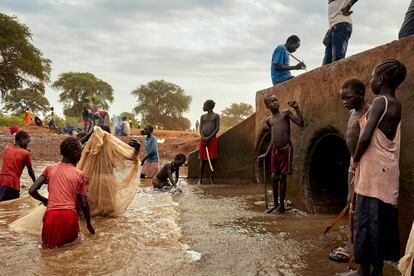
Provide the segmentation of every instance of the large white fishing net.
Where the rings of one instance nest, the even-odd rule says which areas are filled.
[[[76,166],[83,171],[88,180],[87,189],[88,200],[92,216],[118,216],[126,210],[134,198],[139,185],[139,181],[138,172],[140,164],[137,153],[133,147],[131,147],[111,134],[104,131],[100,127],[95,127],[93,133],[82,151],[82,158]],[[40,234],[42,226],[42,218],[46,208],[42,205],[34,208],[26,215],[22,217],[10,224],[10,228],[20,233]],[[22,198],[17,201],[27,200]]]

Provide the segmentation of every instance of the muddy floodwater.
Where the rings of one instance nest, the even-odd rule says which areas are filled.
[[[150,180],[143,180],[134,201],[125,213],[116,218],[107,218],[95,217],[92,221],[97,233],[91,237],[82,221],[80,238],[77,242],[54,250],[42,249],[40,237],[14,233],[8,228],[8,224],[29,211],[30,205],[26,201],[16,205],[0,204],[0,259],[1,275],[334,275],[334,272],[347,271],[347,265],[329,261],[328,254],[335,246],[343,245],[346,238],[346,228],[344,224],[326,235],[322,234],[325,227],[333,219],[335,215],[309,215],[293,208],[285,214],[265,214],[263,198],[263,186],[255,184],[239,186],[231,185],[209,185],[199,186],[184,178],[180,180],[179,188],[174,193],[153,191]],[[387,265],[385,275],[399,275],[391,265]],[[35,170],[38,176],[40,170],[47,162],[36,164]],[[23,183],[30,184],[25,171]]]

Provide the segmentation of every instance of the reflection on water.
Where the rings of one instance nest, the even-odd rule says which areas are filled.
[[[346,271],[346,265],[334,263],[328,260],[328,253],[335,246],[342,245],[346,238],[346,228],[344,224],[327,235],[322,234],[325,227],[334,216],[310,216],[294,209],[283,215],[274,214],[269,215],[264,212],[262,186],[258,185],[213,185],[197,186],[182,179],[177,193],[157,192],[150,187],[152,180],[146,179],[141,183],[141,187],[131,205],[124,214],[116,218],[92,218],[97,234],[91,237],[82,221],[80,240],[73,244],[53,250],[46,250],[41,247],[40,237],[12,233],[6,225],[28,211],[32,206],[30,200],[24,200],[17,204],[0,204],[0,264],[3,275],[71,275],[75,274],[134,275],[332,275],[336,271]],[[37,173],[45,163],[36,167]],[[384,275],[398,275],[389,271]]]
[[[129,209],[122,216],[115,218],[94,218],[93,223],[98,233],[94,236],[89,235],[84,224],[81,224],[81,232],[80,241],[54,250],[42,250],[40,237],[12,233],[6,225],[23,213],[27,206],[20,205],[16,211],[10,211],[6,205],[1,206],[0,216],[3,223],[0,227],[0,245],[2,249],[0,256],[3,273],[8,275],[15,274],[53,274],[66,275],[91,273],[140,274],[161,274],[178,272],[184,263],[193,261],[192,258],[197,258],[197,252],[188,251],[189,247],[180,241],[182,236],[178,221],[180,214],[177,203],[173,201],[170,193],[163,193],[153,192],[151,188],[145,188],[138,192],[136,197]]]

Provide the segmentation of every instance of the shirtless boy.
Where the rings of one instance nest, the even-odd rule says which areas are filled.
[[[343,83],[340,93],[340,97],[344,106],[348,109],[352,110],[349,119],[346,134],[346,141],[348,149],[351,155],[350,168],[352,167],[352,158],[354,155],[360,132],[359,120],[368,110],[369,106],[364,99],[365,95],[365,87],[361,80],[355,79],[350,79]],[[332,260],[344,262],[349,261],[350,246],[336,248],[329,255]],[[348,193],[347,202],[350,203],[353,189],[353,184],[352,180],[355,175],[351,169],[348,173]]]
[[[186,161],[186,157],[184,154],[180,153],[175,156],[175,160],[163,166],[158,173],[154,176],[153,181],[153,187],[156,188],[160,189],[164,187],[165,186],[171,186],[176,187],[179,177],[179,169]],[[173,179],[173,175],[175,172],[175,180]],[[169,179],[170,183],[167,183]]]
[[[371,82],[371,90],[377,95],[367,113],[360,119],[360,127],[362,131],[355,149],[353,169],[355,173],[355,187],[356,201],[353,230],[354,236],[354,246],[355,262],[359,265],[358,270],[338,275],[382,275],[384,260],[398,261],[399,255],[398,211],[397,207],[399,190],[399,170],[400,136],[401,105],[395,97],[395,92],[398,87],[405,79],[407,70],[403,64],[396,60],[387,60],[375,68]]]
[[[207,100],[203,106],[203,111],[208,113],[202,115],[200,119],[200,131],[201,139],[199,145],[199,150],[198,155],[200,160],[200,164],[199,179],[198,184],[202,184],[203,175],[204,169],[207,159],[207,153],[206,148],[207,148],[212,167],[214,168],[215,160],[218,156],[218,148],[217,137],[216,135],[219,130],[220,126],[220,116],[216,113],[212,112],[215,106],[215,102],[212,100]],[[214,174],[212,170],[210,178],[210,183],[213,184],[214,182]]]
[[[271,131],[271,141],[268,148],[264,154],[258,156],[258,160],[267,156],[271,151],[271,176],[273,184],[274,207],[268,212],[270,213],[278,208],[280,213],[285,212],[285,206],[284,204],[286,195],[287,175],[292,173],[291,168],[292,165],[293,149],[290,138],[290,120],[300,127],[304,127],[304,121],[298,105],[296,101],[289,101],[288,105],[296,110],[297,117],[288,109],[280,111],[279,108],[279,102],[275,95],[271,95],[264,99],[267,108],[272,112],[272,115],[266,118],[266,123]],[[279,181],[280,183],[280,205],[278,199]]]

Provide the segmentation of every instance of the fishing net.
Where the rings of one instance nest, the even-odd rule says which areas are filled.
[[[104,131],[99,127],[95,127],[93,133],[88,142],[83,150],[81,159],[76,166],[83,171],[88,179],[87,192],[89,202],[92,216],[100,215],[103,216],[117,216],[125,211],[134,198],[139,184],[138,172],[140,164],[136,150],[111,134]]]
[[[139,185],[138,171],[140,162],[139,161],[137,152],[131,147],[111,134],[104,131],[100,127],[95,127],[94,131],[83,150],[81,159],[76,166],[83,171],[88,180],[87,189],[88,200],[92,216],[118,216],[126,210],[134,198]],[[41,205],[30,210],[28,214],[11,223],[10,228],[19,233],[23,233],[40,235],[42,226],[42,218],[46,209]]]

